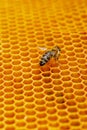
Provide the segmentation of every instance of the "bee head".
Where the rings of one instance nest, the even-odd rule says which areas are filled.
[[[56,46],[55,45],[54,49],[60,51],[61,51],[60,47]]]

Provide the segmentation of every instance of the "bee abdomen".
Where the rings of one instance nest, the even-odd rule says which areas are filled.
[[[51,52],[49,51],[50,52],[46,52],[41,59],[40,64],[40,66],[42,66],[46,64],[50,59],[52,56]]]

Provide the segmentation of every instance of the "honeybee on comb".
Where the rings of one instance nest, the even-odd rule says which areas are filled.
[[[52,57],[55,58],[56,61],[59,57],[60,53],[60,51],[61,51],[59,47],[57,46],[54,47],[54,48],[44,53],[42,57],[41,58],[40,62],[40,66],[42,66],[46,64]]]

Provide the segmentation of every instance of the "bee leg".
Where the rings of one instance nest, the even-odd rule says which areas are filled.
[[[57,56],[55,54],[54,58],[56,62],[57,59]]]
[[[55,57],[55,60],[58,60],[59,56],[57,54]]]
[[[58,60],[59,55],[58,54],[57,52],[54,56],[54,59],[57,60]]]
[[[56,62],[58,59],[56,56],[55,58]]]
[[[59,55],[55,58],[57,58],[58,61]]]

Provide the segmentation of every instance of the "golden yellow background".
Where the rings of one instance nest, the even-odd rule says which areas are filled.
[[[0,130],[87,130],[87,1],[85,0],[0,0]],[[52,48],[57,45],[61,48],[61,53],[58,61],[51,59],[45,66],[41,67],[39,64],[40,59],[44,52],[44,48],[48,49]]]

